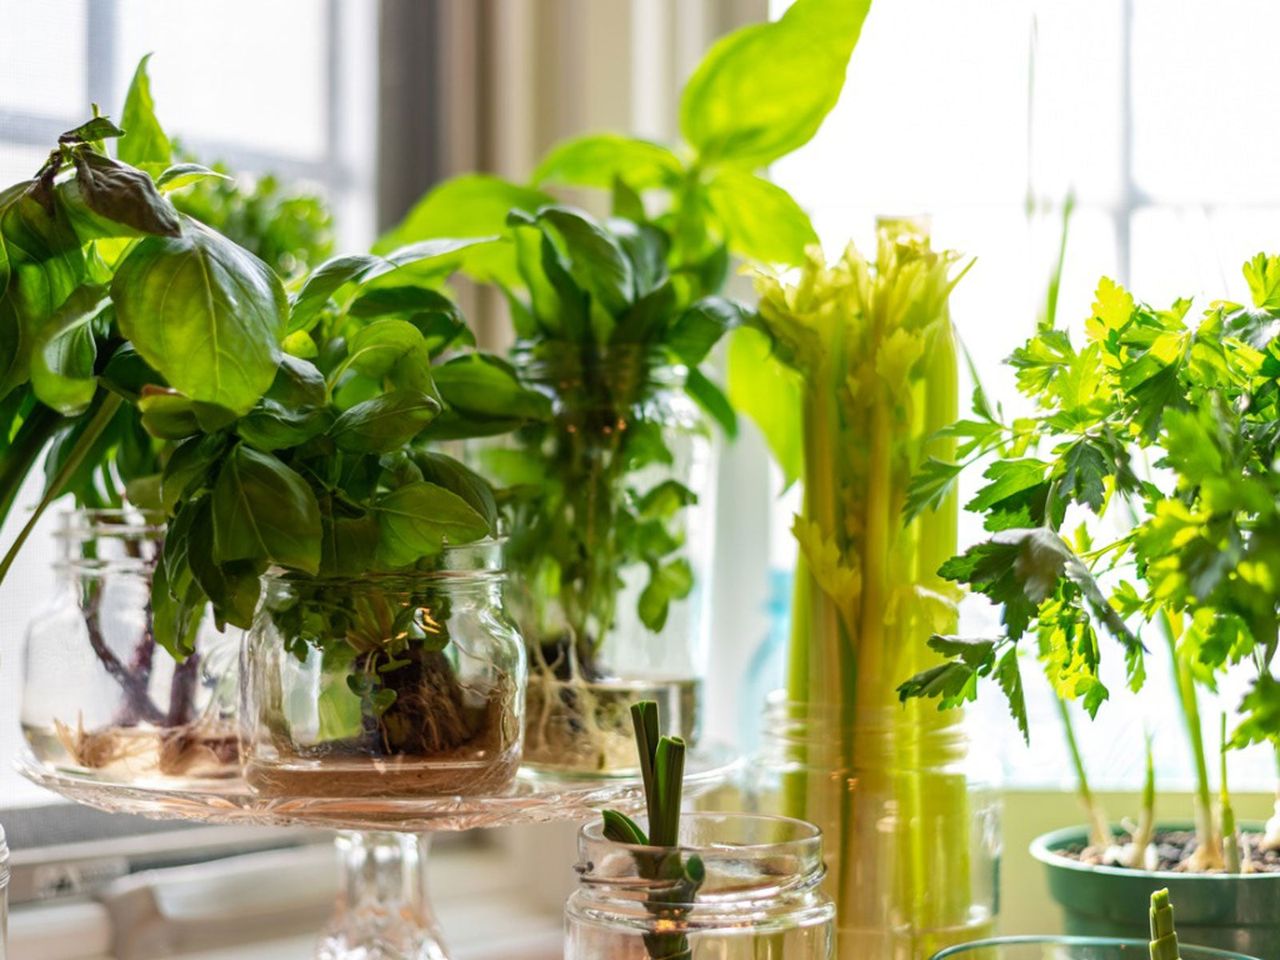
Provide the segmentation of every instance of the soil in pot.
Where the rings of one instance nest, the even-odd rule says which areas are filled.
[[[417,650],[408,655],[411,662],[398,669],[380,673],[380,688],[394,694],[386,708],[362,711],[359,735],[310,745],[296,744],[278,731],[271,737],[274,756],[270,761],[255,754],[246,765],[245,779],[262,795],[284,797],[366,797],[399,798],[500,793],[513,781],[520,763],[520,746],[515,726],[517,690],[513,681],[505,676],[481,689],[461,683],[448,659],[440,652]]]
[[[1188,872],[1187,863],[1197,849],[1197,839],[1193,830],[1156,830],[1153,842],[1155,847],[1156,862],[1145,867],[1162,872]],[[1055,850],[1059,855],[1085,864],[1126,868],[1130,865],[1119,858],[1118,852],[1132,841],[1132,835],[1122,833],[1114,846],[1104,849],[1077,843],[1066,845]],[[1280,850],[1262,850],[1263,833],[1242,831],[1240,835],[1242,861],[1248,865],[1247,873],[1280,873]],[[1223,873],[1223,870],[1210,870],[1203,873]]]

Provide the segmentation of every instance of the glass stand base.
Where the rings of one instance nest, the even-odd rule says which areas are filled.
[[[335,912],[321,936],[315,955],[316,960],[450,960],[427,893],[426,867],[430,836],[382,832],[343,832],[336,839],[340,870],[340,889]]]

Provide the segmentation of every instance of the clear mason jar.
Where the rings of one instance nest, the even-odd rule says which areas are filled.
[[[811,824],[783,817],[707,813],[682,816],[679,848],[661,848],[627,845],[604,840],[601,822],[582,828],[579,841],[579,884],[566,905],[566,960],[642,960],[646,958],[686,958],[712,960],[825,960],[833,956],[833,904],[821,889],[824,870],[821,833]],[[700,859],[704,877],[696,889],[684,880],[692,858]]]
[[[606,354],[590,357],[546,343],[517,349],[517,366],[525,383],[550,397],[553,421],[527,428],[502,447],[486,447],[480,454],[482,471],[513,490],[510,539],[512,604],[529,648],[530,675],[525,761],[533,769],[559,774],[632,775],[637,766],[629,707],[640,698],[658,702],[662,726],[696,745],[700,727],[700,701],[709,636],[709,575],[713,556],[716,446],[708,420],[682,389],[688,372],[628,345],[613,346]]]
[[[265,578],[263,600],[242,652],[242,748],[246,781],[262,795],[341,798],[470,795],[500,792],[512,783],[520,763],[526,665],[522,639],[503,607],[501,544],[490,542],[446,548],[430,569],[337,580],[278,575]]]
[[[993,934],[998,907],[1000,845],[1000,801],[992,768],[971,754],[959,711],[939,712],[932,703],[870,710],[851,718],[831,706],[788,702],[779,694],[772,697],[766,710],[762,751],[749,767],[748,806],[757,811],[803,817],[823,829],[827,866],[826,888],[836,907],[837,960],[927,960],[942,948]]]
[[[151,581],[161,550],[164,526],[160,517],[119,510],[87,510],[64,513],[57,534],[61,556],[55,564],[56,588],[52,601],[34,616],[27,629],[21,723],[27,745],[37,761],[50,768],[116,782],[197,785],[236,776],[239,771],[235,710],[240,630],[216,631],[211,621],[201,626],[193,654],[179,663],[156,643],[152,630]]]

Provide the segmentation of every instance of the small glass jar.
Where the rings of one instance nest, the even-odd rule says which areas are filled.
[[[120,509],[65,512],[57,533],[61,555],[56,564],[56,593],[50,604],[34,616],[27,630],[21,725],[29,749],[38,762],[50,768],[109,781],[170,786],[226,780],[239,774],[235,719],[239,630],[217,631],[209,621],[199,629],[194,653],[179,663],[156,643],[152,629],[151,580],[162,549],[164,526],[161,518]]]
[[[927,960],[942,948],[992,934],[997,914],[1000,846],[1000,804],[994,776],[969,751],[960,711],[937,712],[932,703],[873,709],[848,717],[836,706],[788,702],[779,691],[766,707],[763,749],[749,768],[747,791],[750,809],[808,819],[823,829],[828,869],[826,888],[836,906],[837,958],[844,960]]]
[[[628,345],[615,345],[605,354],[586,358],[559,345],[542,343],[517,349],[517,366],[525,383],[550,397],[553,421],[524,428],[507,446],[482,451],[482,471],[513,490],[510,556],[514,573],[512,603],[529,648],[530,678],[525,759],[533,769],[559,774],[632,775],[637,769],[629,707],[640,698],[658,701],[662,726],[695,745],[699,736],[701,687],[709,638],[709,577],[714,547],[715,442],[707,420],[683,389],[687,371]]]
[[[395,798],[500,793],[512,783],[520,763],[526,669],[522,639],[503,607],[501,545],[491,542],[446,548],[429,570],[346,579],[322,579],[282,575],[265,577],[264,598],[245,643],[242,658],[242,727],[245,779],[259,794],[278,797]]]
[[[753,815],[708,813],[682,816],[679,848],[661,848],[627,845],[604,840],[602,823],[590,824],[579,833],[579,884],[566,903],[566,960],[642,960],[646,958],[714,958],[718,960],[757,960],[764,957],[791,960],[825,960],[833,956],[833,905],[821,888],[824,871],[821,833],[811,824],[787,818]],[[686,882],[695,856],[701,863],[703,877],[699,885]]]

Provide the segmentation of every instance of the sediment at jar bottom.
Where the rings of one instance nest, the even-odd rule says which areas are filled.
[[[252,745],[247,753],[244,771],[246,781],[260,795],[282,797],[351,797],[402,798],[500,793],[513,782],[522,758],[514,707],[517,690],[508,677],[486,689],[482,702],[456,695],[431,683],[406,700],[390,722],[391,710],[375,725],[368,717],[361,737],[302,747],[276,735],[268,752]],[[391,722],[395,728],[394,745],[381,723]]]
[[[87,729],[80,717],[73,721],[54,720],[52,727],[23,726],[24,737],[35,758],[45,766],[111,781],[136,783],[156,779],[199,780],[225,780],[240,774],[238,733],[226,723],[201,721],[174,727],[108,725]]]
[[[691,747],[698,743],[702,682],[688,678],[638,678],[564,679],[550,671],[535,667],[531,672],[527,688],[524,757],[526,766],[538,772],[604,776],[631,776],[639,770],[630,707],[640,700],[654,700],[659,704],[660,726],[682,736]]]

